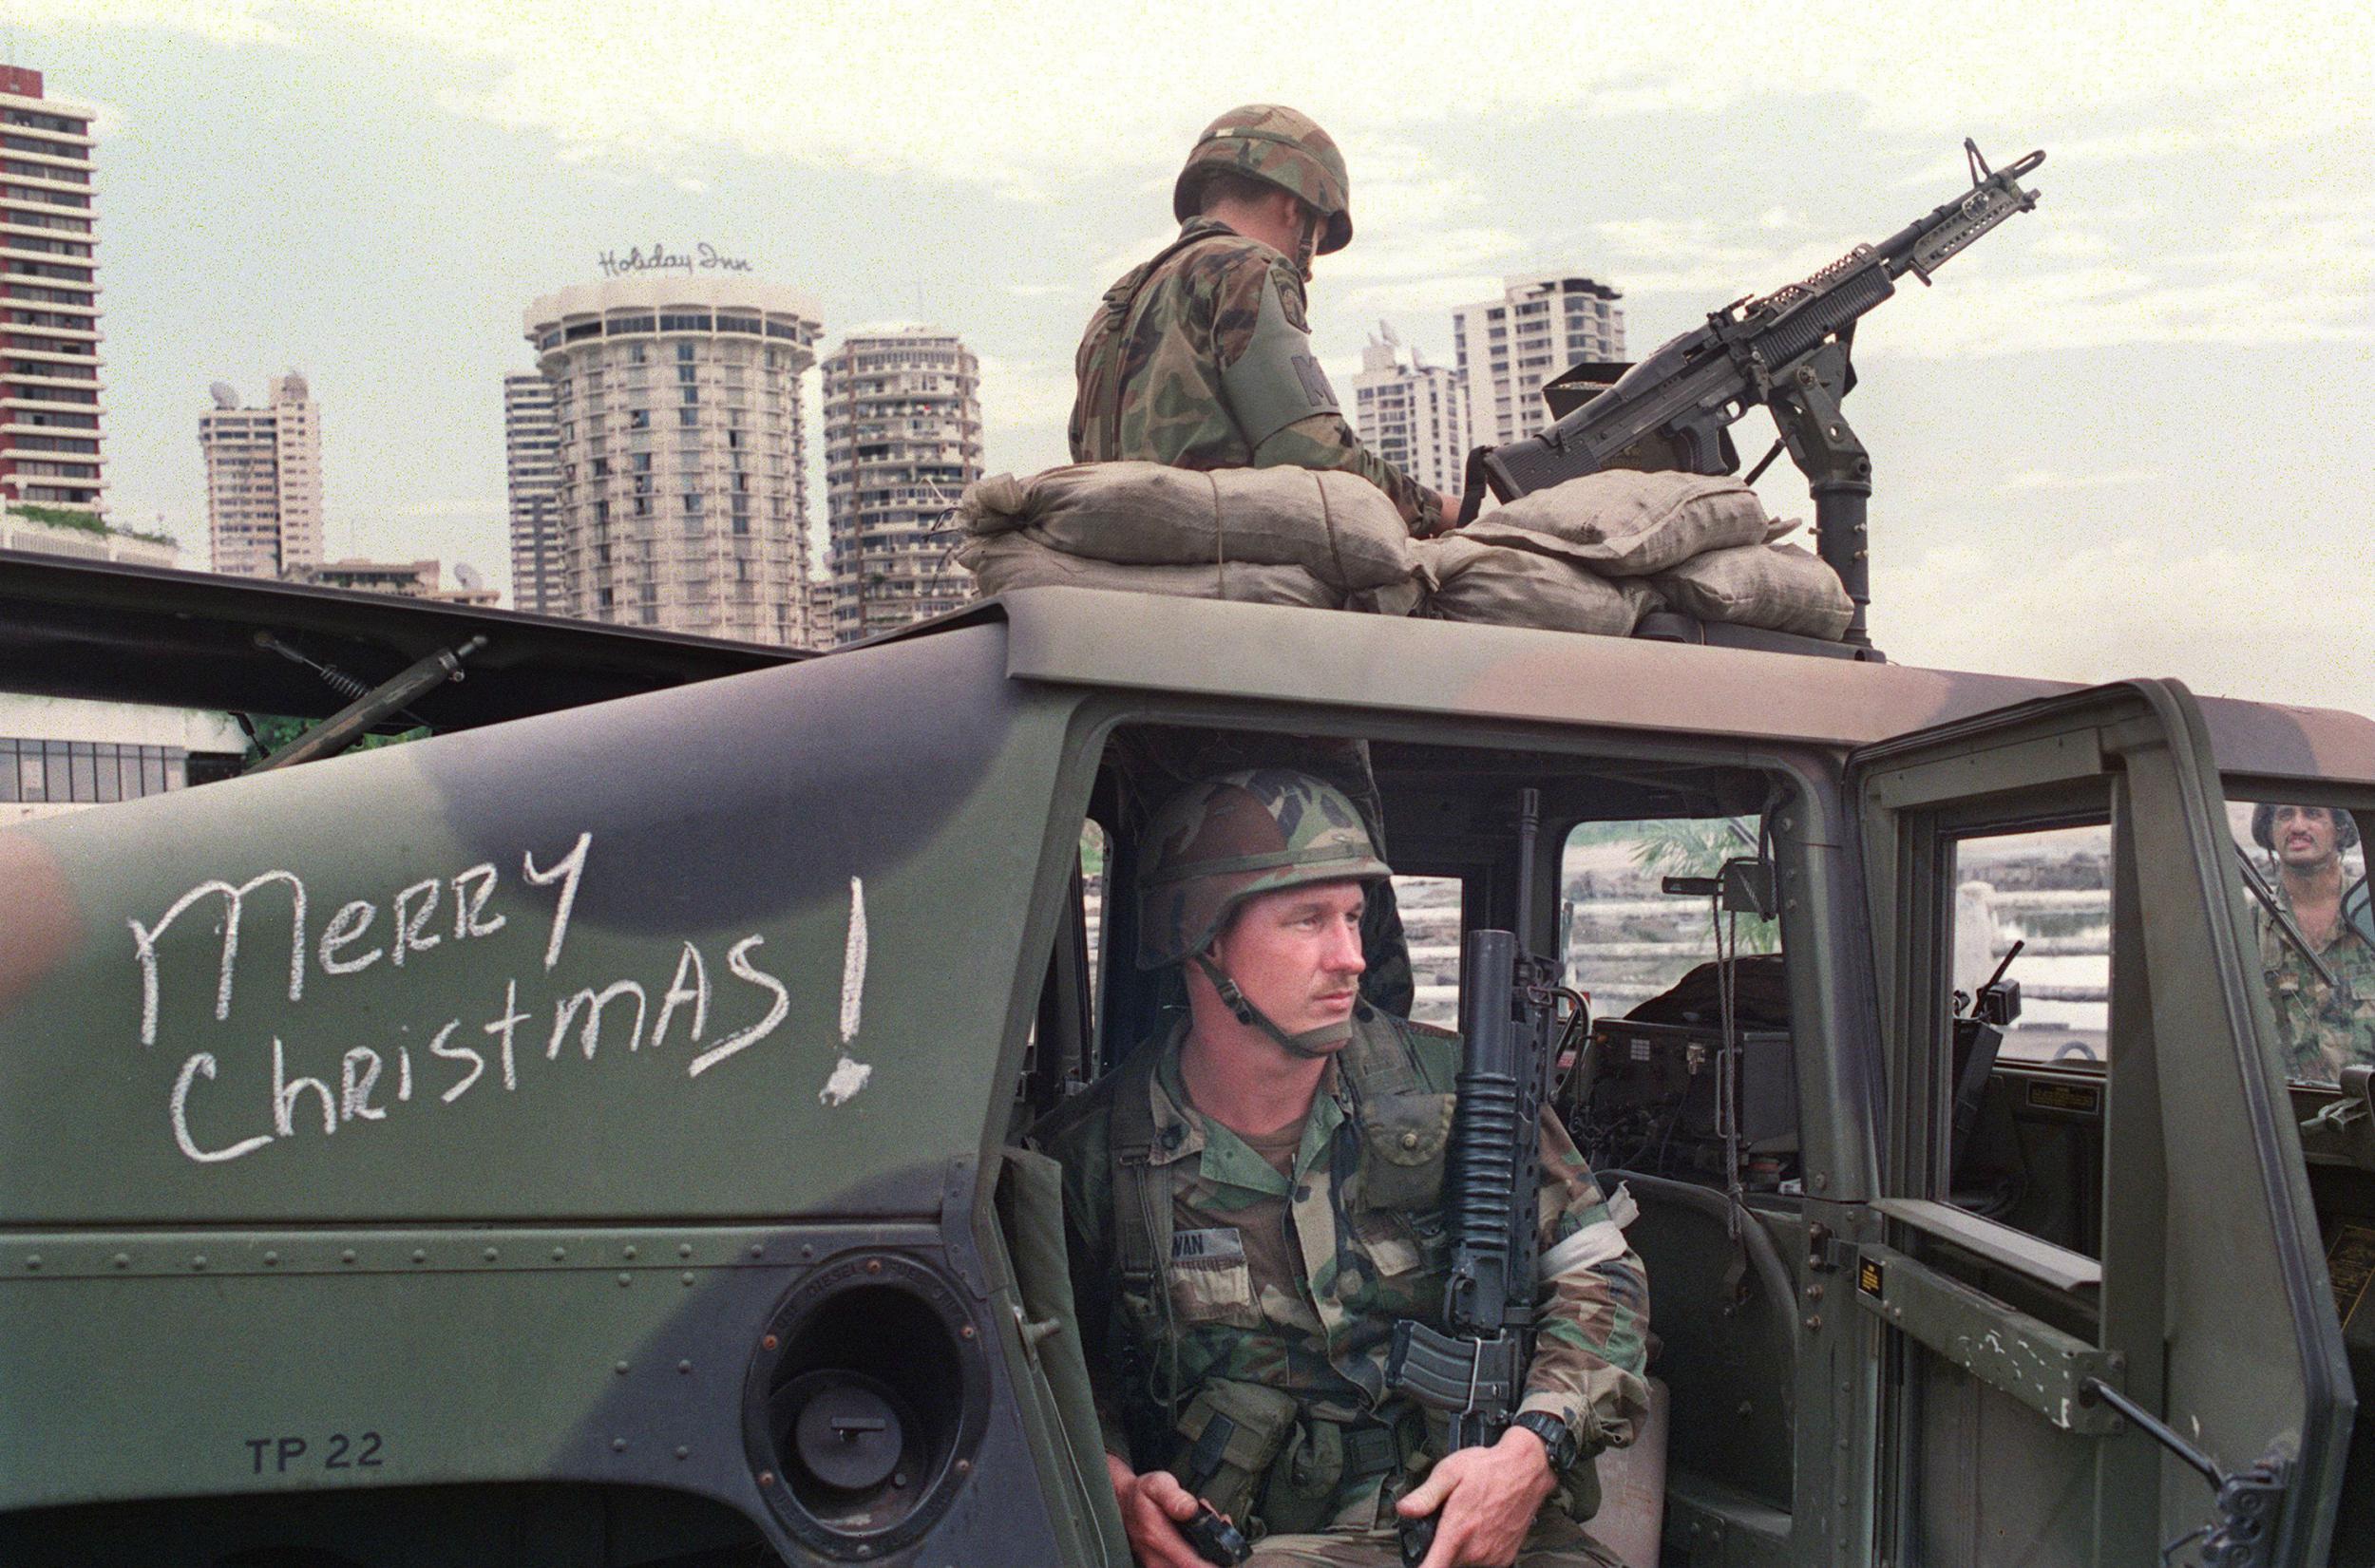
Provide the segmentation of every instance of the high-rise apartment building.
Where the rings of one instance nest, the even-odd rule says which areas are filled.
[[[104,516],[106,489],[101,447],[102,393],[91,123],[93,108],[46,97],[40,71],[0,65],[0,496],[15,502]]]
[[[542,373],[510,374],[503,378],[512,602],[517,610],[547,614],[566,614],[560,548],[559,433],[553,386]]]
[[[200,440],[206,465],[212,570],[221,574],[258,577],[293,576],[321,561],[323,554],[323,502],[320,415],[304,376],[294,370],[273,382],[270,403],[262,407],[243,407],[232,387],[218,381],[210,388],[215,406],[200,416]]]
[[[1501,444],[1539,431],[1550,422],[1540,387],[1581,361],[1620,361],[1624,353],[1624,317],[1619,290],[1579,274],[1548,274],[1506,278],[1503,297],[1454,310],[1454,357],[1466,381],[1468,439],[1478,444]]]
[[[526,333],[553,392],[558,429],[560,554],[563,613],[582,618],[789,645],[807,642],[805,437],[799,390],[821,329],[816,304],[801,291],[735,276],[629,276],[568,288],[535,301],[525,313]]]
[[[1367,448],[1437,493],[1455,496],[1460,492],[1468,443],[1464,381],[1456,368],[1428,364],[1414,345],[1406,354],[1391,325],[1381,322],[1363,352],[1363,368],[1355,381],[1354,428]]]
[[[822,366],[827,501],[827,551],[835,593],[835,641],[847,642],[959,606],[973,595],[970,576],[951,558],[954,537],[940,526],[966,486],[983,472],[978,361],[957,335],[922,326],[849,337]]]

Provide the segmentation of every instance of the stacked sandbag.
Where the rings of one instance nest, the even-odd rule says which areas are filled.
[[[1143,592],[1168,595],[1331,609],[1342,608],[1346,597],[1300,566],[1222,562],[1194,565],[1125,565],[1068,553],[1042,541],[1026,529],[1001,534],[969,537],[956,551],[956,559],[973,573],[984,596],[1024,588],[1068,586]]]
[[[1764,542],[1775,526],[1755,492],[1736,478],[1664,471],[1608,470],[1583,476],[1517,499],[1477,519],[1464,531],[1471,538],[1557,556],[1604,577],[1646,577],[1707,551]]]
[[[1605,579],[1559,557],[1456,534],[1418,542],[1416,547],[1426,590],[1424,615],[1440,619],[1555,630],[1611,636],[1627,636],[1643,615],[1659,607],[1658,593],[1644,579]]]
[[[1649,579],[1671,607],[1708,621],[1728,622],[1836,641],[1852,620],[1854,606],[1834,570],[1816,557],[1792,544],[1742,545],[1699,555]]]
[[[1773,543],[1797,524],[1771,519],[1754,491],[1737,478],[1665,471],[1609,470],[1581,477],[1522,497],[1478,519],[1463,532],[1471,540],[1533,554],[1621,584],[1644,584],[1652,592],[1633,618],[1662,603],[1698,618],[1837,640],[1852,617],[1852,604],[1831,567],[1799,548]]]
[[[1049,581],[1336,608],[1365,595],[1369,604],[1407,601],[1416,571],[1407,529],[1390,499],[1358,474],[1287,467],[1198,471],[1135,462],[1068,465],[1023,478],[1003,474],[968,485],[958,511],[971,538],[958,557],[980,577],[985,592]],[[1074,571],[1070,562],[1095,563],[1095,567]]]

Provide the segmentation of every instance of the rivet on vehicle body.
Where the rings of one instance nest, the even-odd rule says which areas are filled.
[[[761,1471],[758,1476],[758,1483],[763,1486],[769,1486],[774,1483],[775,1477],[771,1471]]]
[[[623,1288],[630,1287],[632,1283],[632,1275],[625,1272],[620,1272],[617,1276],[617,1283]]]
[[[1813,1178],[1812,1184],[1816,1191],[1826,1190],[1828,1182],[1827,1173],[1817,1171]]]
[[[960,1475],[969,1474],[972,1468],[972,1462],[968,1459],[961,1458],[956,1461],[954,1467],[955,1472]]]
[[[112,1259],[113,1266],[119,1269],[128,1268],[131,1262],[130,1255],[124,1253],[117,1253]]]
[[[411,1261],[417,1264],[426,1263],[428,1256],[427,1249],[415,1248],[411,1255]]]
[[[628,1446],[628,1441],[624,1436],[613,1438],[612,1447],[615,1452],[624,1452]]]
[[[1806,1297],[1811,1301],[1818,1301],[1822,1299],[1824,1294],[1824,1287],[1817,1281],[1807,1286],[1805,1292]]]
[[[632,1260],[637,1256],[637,1248],[633,1244],[626,1244],[621,1251],[624,1258]]]
[[[868,1260],[865,1266],[865,1272],[870,1275],[879,1275],[882,1271],[882,1263],[880,1258]]]
[[[814,1252],[813,1245],[804,1244],[801,1248],[801,1256],[804,1260],[812,1258]]]
[[[196,1270],[202,1270],[207,1267],[208,1261],[206,1255],[198,1255],[193,1257],[192,1266]]]
[[[694,1249],[690,1243],[680,1243],[676,1249],[678,1257],[689,1259],[693,1255]]]
[[[1807,1317],[1804,1322],[1804,1327],[1811,1332],[1820,1330],[1822,1321],[1818,1313]]]
[[[28,1256],[25,1266],[29,1270],[38,1271],[42,1266],[43,1259],[40,1255],[35,1254]]]
[[[680,1282],[683,1286],[690,1287],[695,1283],[695,1276],[693,1272],[687,1271],[680,1275]]]
[[[677,1460],[681,1461],[689,1459],[691,1451],[688,1445],[679,1445],[674,1450],[674,1455]]]
[[[693,1370],[693,1365],[690,1360],[679,1360],[676,1370],[681,1374],[690,1374]]]
[[[764,1257],[764,1244],[754,1242],[750,1245],[749,1250],[750,1255],[753,1259]]]
[[[357,1261],[357,1254],[354,1250],[349,1249],[342,1252],[341,1258],[342,1263],[352,1264]]]
[[[960,1337],[969,1341],[977,1337],[976,1328],[969,1323],[960,1328]]]
[[[484,1249],[483,1256],[484,1260],[491,1263],[499,1259],[499,1249],[490,1246]]]
[[[619,1375],[627,1375],[630,1370],[630,1362],[623,1360],[619,1360],[614,1364],[614,1371]]]
[[[563,1261],[566,1256],[566,1248],[561,1246],[555,1246],[551,1253],[552,1259],[557,1262]]]

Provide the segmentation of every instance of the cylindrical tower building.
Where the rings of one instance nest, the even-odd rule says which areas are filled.
[[[738,277],[629,277],[568,288],[536,300],[525,314],[526,334],[553,388],[560,467],[560,573],[566,613],[581,618],[788,645],[807,641],[805,444],[799,389],[821,329],[817,306],[805,292]]]

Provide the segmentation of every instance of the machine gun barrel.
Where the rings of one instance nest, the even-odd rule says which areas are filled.
[[[1848,638],[1861,643],[1869,571],[1863,511],[1872,487],[1870,460],[1837,406],[1854,382],[1848,356],[1857,321],[1895,293],[1895,279],[1910,272],[1926,284],[1936,268],[2009,217],[2033,207],[2038,196],[2018,181],[2044,160],[2042,150],[1994,171],[1966,139],[1972,187],[1874,246],[1859,247],[1804,280],[1710,312],[1705,324],[1669,340],[1602,391],[1537,435],[1471,453],[1467,505],[1475,508],[1486,487],[1504,501],[1610,466],[1673,469],[1709,475],[1736,472],[1740,464],[1728,431],[1752,405],[1768,406],[1815,501],[1818,551],[1842,578],[1858,609]]]

